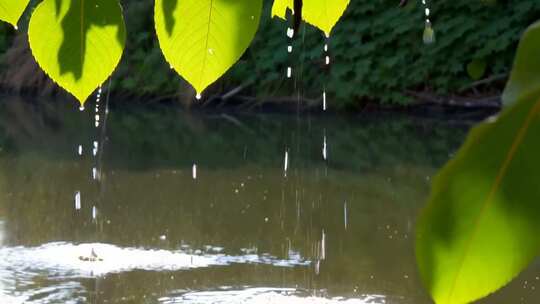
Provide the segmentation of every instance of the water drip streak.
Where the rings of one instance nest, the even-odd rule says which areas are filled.
[[[322,97],[323,101],[322,103],[323,111],[327,111],[327,95],[326,82],[328,78],[329,68],[330,64],[329,45],[329,36],[326,36],[325,40],[325,44],[323,49],[323,53],[325,65],[325,69],[326,79],[324,80],[323,91]]]
[[[289,164],[289,158],[288,149],[286,149],[284,159],[284,177],[287,177],[287,175]]]
[[[288,37],[289,43],[287,47],[287,53],[290,55],[292,55],[293,51],[293,42],[295,34],[295,32],[294,28],[288,27],[287,26],[286,36]],[[292,77],[292,67],[290,64],[287,68],[286,73],[286,77],[289,79],[293,78]]]
[[[427,2],[427,0],[422,0],[423,8],[424,6],[425,22],[425,27],[423,35],[423,40],[424,44],[431,44],[435,42],[436,41],[435,32],[432,26],[431,19],[430,21],[431,14],[431,10]]]

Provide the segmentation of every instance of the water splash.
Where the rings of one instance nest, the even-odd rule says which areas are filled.
[[[310,296],[303,290],[292,288],[266,288],[262,287],[256,288],[247,288],[236,290],[225,288],[213,291],[194,291],[172,294],[158,299],[159,303],[164,304],[175,304],[179,303],[186,304],[235,304],[239,303],[248,304],[275,304],[279,303],[294,304],[382,304],[387,302],[385,296],[381,295],[363,295],[353,298],[345,298],[341,297],[327,298],[316,296]]]
[[[271,265],[277,267],[286,267],[309,266],[311,261],[303,259],[300,255],[283,259],[267,254],[248,253],[240,255],[228,255],[221,253],[215,253],[220,251],[220,247],[212,247],[208,250],[191,250],[188,245],[185,250],[168,250],[121,247],[112,244],[94,243],[75,244],[62,242],[44,244],[38,247],[6,247],[0,248],[0,269],[24,269],[27,274],[41,275],[45,272],[56,278],[72,278],[91,277],[137,270],[162,271],[169,271],[219,266],[225,266],[233,264],[256,264]],[[93,251],[98,258],[94,261],[88,261],[83,258],[88,257]],[[0,272],[0,276],[6,273]]]

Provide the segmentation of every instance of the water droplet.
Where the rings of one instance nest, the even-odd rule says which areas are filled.
[[[326,162],[327,158],[327,141],[326,136],[324,136],[323,145],[322,153],[323,157],[323,158]]]
[[[79,108],[79,112],[80,110],[81,112],[85,110],[85,107],[81,105]]]
[[[284,176],[287,177],[287,173],[289,164],[289,159],[288,152],[286,149],[285,153],[284,162]]]
[[[287,78],[291,78],[292,76],[292,67],[288,67],[287,70]]]
[[[346,231],[348,227],[348,216],[347,212],[348,214],[347,207],[347,203],[345,200],[344,205],[344,226]]]
[[[325,260],[326,258],[326,235],[324,229],[322,230],[321,243],[321,260]]]
[[[202,99],[202,95],[199,93],[197,93],[196,98],[197,100],[201,100]]]
[[[92,209],[92,219],[95,221],[97,217],[97,210],[96,206],[93,206]]]
[[[435,33],[434,29],[433,29],[430,21],[428,20],[427,19],[423,37],[423,42],[426,44],[433,44],[436,40]]]
[[[325,58],[325,64],[328,65],[330,64],[330,58],[331,57],[327,56]]]
[[[167,237],[166,235],[162,235],[158,238],[162,241],[164,241],[168,238]]]
[[[97,176],[98,176],[97,172],[97,168],[93,167],[92,170],[92,178],[95,180],[97,180]]]
[[[83,152],[83,148],[82,145],[79,145],[78,148],[78,155],[81,156],[82,156]]]
[[[193,164],[192,171],[192,177],[195,181],[197,178],[197,165],[195,164]]]
[[[292,39],[294,36],[294,29],[292,28],[288,28],[287,31],[287,37],[288,37]]]
[[[327,95],[326,91],[323,91],[323,111],[326,111],[327,109]]]
[[[293,49],[293,48],[290,44],[287,48],[288,53],[292,53]]]
[[[75,194],[75,208],[76,210],[80,210],[81,208],[81,195],[80,191],[77,191]]]

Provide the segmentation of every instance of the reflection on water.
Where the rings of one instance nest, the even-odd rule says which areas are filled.
[[[183,303],[184,304],[234,304],[238,303],[247,304],[327,304],[382,304],[386,303],[384,296],[378,295],[367,295],[351,299],[346,299],[341,297],[327,298],[311,296],[307,296],[297,290],[289,288],[249,288],[245,289],[220,291],[200,292],[190,292],[175,296],[168,296],[159,299],[160,303],[167,304]]]
[[[91,113],[69,108],[69,103],[34,103],[12,100],[0,104],[0,303],[326,303],[430,303],[418,279],[413,248],[415,218],[427,197],[432,176],[450,157],[463,140],[467,128],[454,122],[381,116],[324,117],[267,115],[189,114],[169,108],[111,109],[105,136],[97,133]],[[535,286],[540,267],[536,264],[514,283],[485,303],[510,303],[518,297],[524,303],[537,303],[540,299]],[[97,139],[104,150],[97,165],[93,153],[78,153],[80,144],[83,151],[90,151]],[[92,168],[98,168],[99,179],[94,179]]]
[[[298,255],[291,255],[291,259],[279,259],[267,254],[260,255],[250,254],[235,256],[213,253],[220,250],[211,247],[207,248],[205,253],[198,249],[192,252],[181,250],[176,251],[166,250],[123,248],[114,245],[97,243],[76,245],[68,243],[50,243],[35,248],[17,247],[0,248],[0,267],[7,269],[23,270],[28,274],[38,274],[42,272],[49,272],[58,278],[79,278],[92,277],[136,270],[159,271],[171,271],[214,266],[223,266],[233,264],[266,264],[278,267],[286,267],[305,266],[309,265],[309,261],[305,261]]]

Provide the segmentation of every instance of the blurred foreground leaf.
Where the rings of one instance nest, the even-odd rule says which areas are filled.
[[[540,96],[540,21],[537,22],[528,29],[523,36],[518,48],[516,57],[509,82],[503,94],[503,101],[505,104],[509,104],[515,101],[530,97]]]

